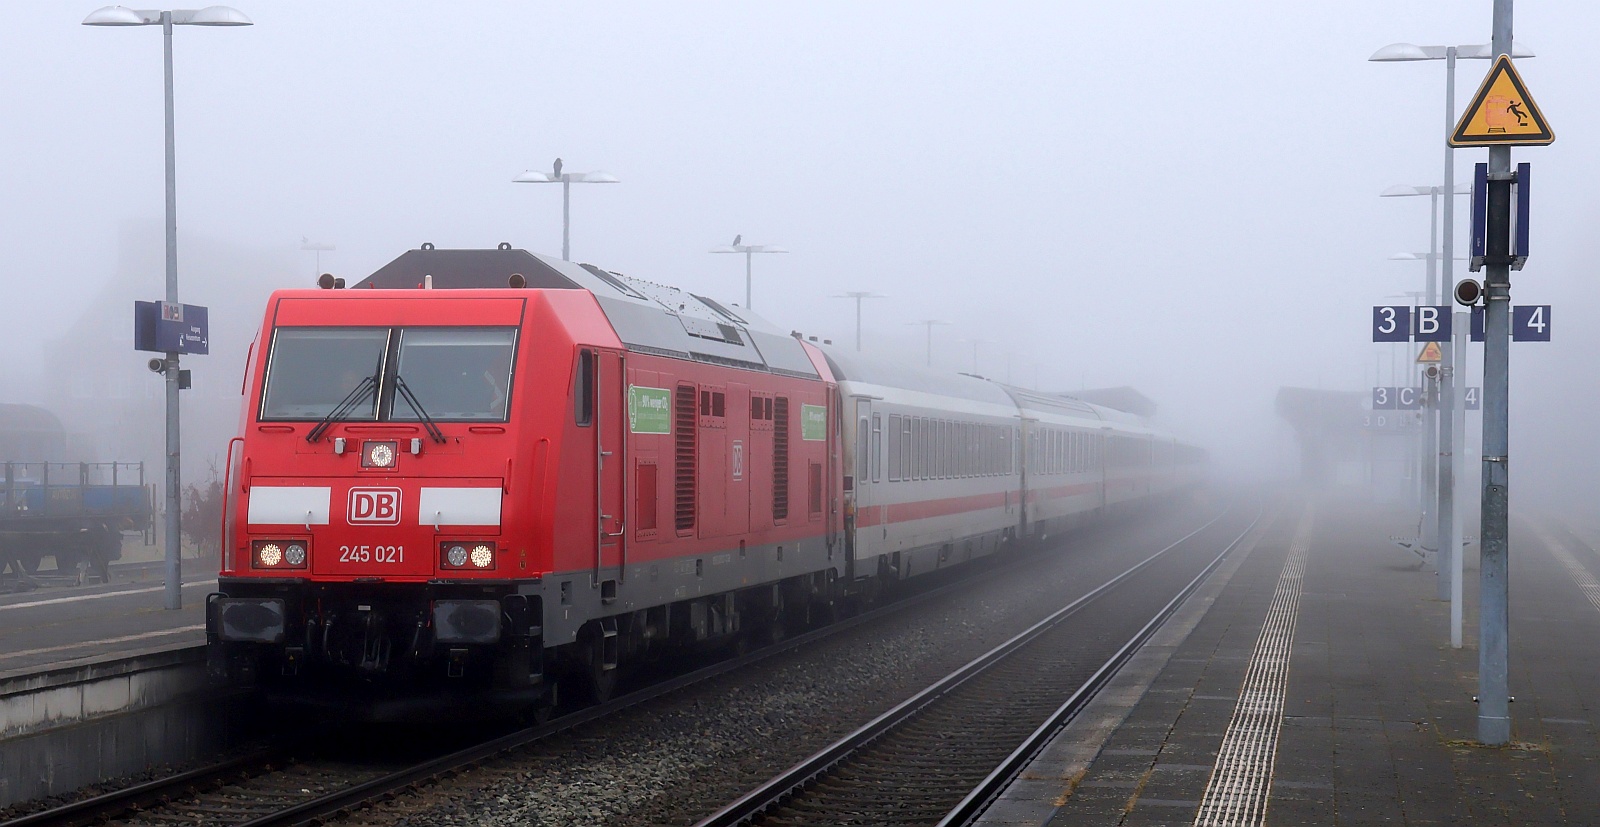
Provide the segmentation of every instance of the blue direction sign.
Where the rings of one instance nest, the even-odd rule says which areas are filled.
[[[1371,409],[1376,410],[1396,410],[1396,387],[1372,387],[1372,402]]]
[[[1551,341],[1551,305],[1546,305],[1512,306],[1511,331],[1513,341]],[[1485,322],[1484,307],[1476,306],[1471,309],[1471,322],[1470,335],[1471,341],[1480,342],[1485,340]]]
[[[1403,342],[1410,341],[1411,329],[1411,306],[1374,306],[1373,313],[1372,342]]]
[[[135,349],[160,353],[209,354],[208,312],[207,307],[163,302],[141,302],[135,301]]]

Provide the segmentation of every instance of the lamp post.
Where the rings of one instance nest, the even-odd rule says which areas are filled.
[[[742,243],[742,233],[736,236],[730,246],[712,248],[709,252],[723,254],[743,254],[746,258],[746,300],[744,306],[748,309],[753,309],[752,302],[752,260],[754,254],[777,254],[788,253],[788,250],[774,245],[759,244],[747,245]]]
[[[598,184],[619,183],[619,179],[608,173],[600,171],[575,173],[563,171],[563,161],[559,157],[554,160],[551,172],[526,171],[511,180],[515,183],[561,183],[563,191],[563,233],[562,252],[563,260],[570,261],[570,188],[573,183],[594,183]]]
[[[850,298],[855,300],[856,306],[856,349],[859,353],[862,349],[861,326],[861,311],[862,301],[866,299],[885,298],[886,296],[868,291],[847,291],[846,293],[834,295],[835,298]]]
[[[91,26],[136,26],[161,25],[163,32],[164,57],[166,297],[167,304],[178,305],[172,35],[175,25],[222,26],[247,26],[253,23],[243,12],[225,6],[211,6],[197,10],[139,10],[107,5],[90,13],[81,23]],[[179,405],[180,353],[167,352],[164,367],[166,390],[166,510],[164,523],[165,569],[164,606],[173,610],[181,608],[181,501]]]
[[[329,242],[313,242],[303,235],[300,249],[303,251],[314,251],[315,255],[315,271],[313,278],[320,276],[322,272],[320,265],[320,254],[325,251],[331,252],[336,250],[336,246]]]
[[[1421,519],[1419,527],[1419,542],[1424,553],[1434,551],[1439,574],[1438,593],[1440,599],[1448,599],[1448,552],[1441,552],[1440,536],[1449,532],[1440,530],[1439,519],[1444,507],[1440,503],[1440,462],[1451,458],[1439,456],[1445,452],[1439,446],[1439,419],[1440,405],[1425,405],[1422,414],[1423,422],[1421,476]],[[1390,258],[1422,259],[1426,261],[1424,293],[1426,305],[1432,306],[1437,304],[1441,295],[1448,293],[1448,289],[1439,292],[1435,266],[1441,257],[1438,252],[1439,232],[1439,204],[1441,195],[1452,192],[1457,196],[1470,194],[1470,188],[1397,185],[1380,192],[1380,198],[1430,196],[1429,252],[1421,255],[1404,254]],[[1447,412],[1450,403],[1446,392],[1440,400]],[[1453,203],[1453,198],[1445,197],[1446,205]]]
[[[941,326],[948,325],[951,323],[941,320],[930,319],[907,323],[913,325],[922,325],[926,327],[927,335],[926,366],[931,367],[931,356],[932,330],[934,326]]]

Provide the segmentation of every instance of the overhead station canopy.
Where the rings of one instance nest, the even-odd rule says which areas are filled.
[[[1282,387],[1276,396],[1276,412],[1293,426],[1299,441],[1301,457],[1300,464],[1302,476],[1310,480],[1325,481],[1332,478],[1334,466],[1339,458],[1358,455],[1363,443],[1363,415],[1366,396],[1358,392],[1332,391],[1305,388]]]
[[[352,288],[416,289],[431,281],[433,289],[509,289],[513,273],[522,275],[527,288],[582,289],[592,292],[620,339],[630,350],[727,366],[814,379],[818,374],[799,342],[751,312],[667,286],[605,270],[593,265],[570,263],[502,245],[497,249],[420,249],[408,251]]]

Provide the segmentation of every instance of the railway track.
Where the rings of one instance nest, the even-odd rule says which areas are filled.
[[[978,575],[950,579],[886,605],[779,642],[634,691],[605,704],[574,711],[548,723],[507,734],[402,767],[375,767],[370,763],[321,757],[327,750],[313,741],[299,741],[258,751],[204,767],[3,822],[0,827],[33,827],[100,824],[155,825],[201,824],[228,827],[275,827],[321,823],[358,811],[369,803],[427,787],[434,781],[464,772],[491,760],[518,752],[651,700],[786,652],[911,609],[957,590],[968,589],[1027,564],[1033,555],[1018,555]]]
[[[1205,562],[1204,551],[1218,547],[1209,538],[1210,523],[1142,561],[1077,600],[699,822],[695,827],[724,827],[747,824],[771,825],[854,824],[956,825],[975,817],[1060,727],[1064,726],[1195,588],[1261,521],[1260,509],[1248,525]],[[1127,611],[1086,613],[1080,610],[1113,594],[1123,599]],[[1204,563],[1198,574],[1192,574],[1197,555]]]

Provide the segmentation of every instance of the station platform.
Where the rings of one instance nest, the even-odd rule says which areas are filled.
[[[1450,647],[1449,602],[1437,600],[1436,573],[1390,539],[1414,532],[1415,516],[1325,494],[1290,499],[1268,508],[1268,517],[1076,719],[1055,738],[982,818],[984,825],[1596,824],[1600,822],[1600,583],[1600,556],[1582,535],[1545,516],[1514,519],[1511,529],[1510,677],[1512,744],[1484,747],[1477,739],[1477,549],[1467,548],[1462,649]]]
[[[47,570],[34,578],[23,591],[14,580],[0,596],[0,678],[56,667],[165,649],[204,644],[204,598],[216,584],[215,563],[194,559],[183,560],[183,608],[172,612],[164,609],[164,569],[158,551],[145,553],[125,554],[123,561],[111,564],[111,583],[78,583],[74,577]]]

